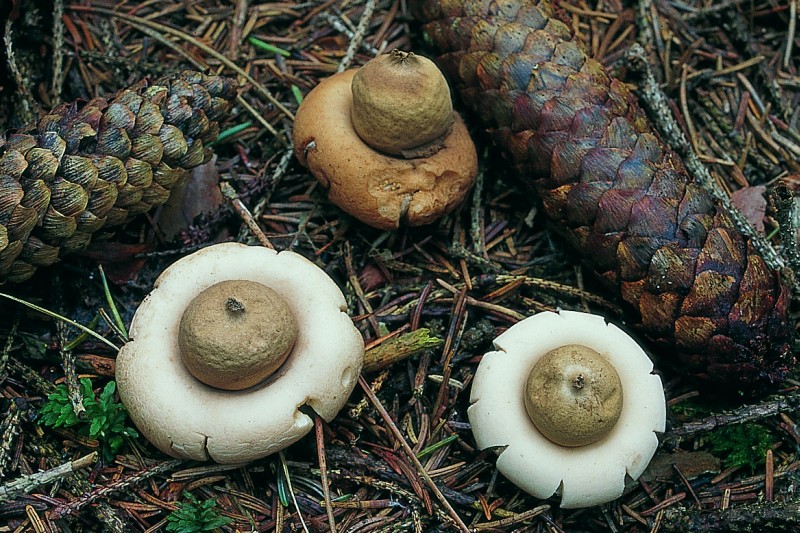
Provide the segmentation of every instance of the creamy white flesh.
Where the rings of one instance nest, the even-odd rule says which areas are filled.
[[[514,325],[494,341],[496,351],[485,354],[479,366],[472,387],[468,416],[479,448],[503,447],[497,461],[498,470],[520,488],[538,498],[547,498],[560,491],[562,508],[588,507],[613,500],[622,495],[626,474],[635,479],[643,472],[659,445],[655,432],[664,432],[666,412],[664,394],[660,378],[652,373],[652,362],[634,340],[614,325],[609,324],[600,316],[568,311],[539,313]],[[566,447],[555,444],[539,433],[526,412],[523,393],[530,370],[537,360],[549,351],[565,344],[577,344],[589,347],[607,356],[618,372],[624,390],[622,412],[616,426],[600,441],[585,446]]]
[[[313,420],[297,408],[307,403],[326,421],[332,420],[345,403],[356,383],[363,361],[364,341],[347,314],[345,300],[339,288],[323,271],[300,255],[287,251],[279,253],[266,248],[227,243],[206,248],[173,264],[157,280],[153,291],[137,310],[130,331],[131,340],[119,352],[116,372],[120,396],[135,423],[145,437],[163,452],[176,457],[232,464],[248,462],[275,452],[298,440],[313,428]],[[224,279],[248,279],[270,286],[288,301],[299,326],[299,335],[290,356],[277,372],[258,385],[239,391],[216,390],[194,378],[182,364],[178,351],[178,330],[183,309],[201,291]]]

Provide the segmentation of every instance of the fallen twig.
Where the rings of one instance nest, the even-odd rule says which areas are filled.
[[[121,478],[102,486],[96,487],[73,500],[57,507],[52,510],[51,518],[58,519],[78,511],[85,506],[92,503],[97,499],[130,487],[154,476],[168,472],[184,464],[184,460],[172,460],[156,464],[150,467],[141,470],[129,476]]]
[[[700,433],[707,432],[719,427],[753,421],[786,412],[794,411],[800,408],[800,394],[792,393],[773,400],[768,400],[757,404],[747,405],[732,411],[713,415],[700,420],[686,423],[665,433],[661,442],[677,441]]]
[[[688,171],[722,208],[730,217],[737,230],[744,234],[758,251],[770,268],[781,271],[785,266],[784,260],[766,239],[755,231],[740,212],[732,203],[729,196],[718,186],[696,154],[677,123],[667,103],[667,98],[659,86],[651,70],[643,47],[636,42],[627,53],[631,66],[642,75],[642,83],[639,89],[639,95],[643,104],[647,109],[657,128],[668,144],[681,156]],[[800,289],[795,285],[796,291]]]
[[[673,507],[665,510],[660,531],[688,533],[699,532],[707,533],[716,531],[737,532],[769,531],[776,532],[796,532],[800,526],[800,501],[794,500],[787,500],[774,502],[761,502],[739,505],[725,509],[717,509],[709,511],[702,511],[695,508]]]
[[[77,471],[92,465],[97,461],[98,455],[96,451],[78,459],[63,464],[54,468],[18,478],[0,486],[0,503],[9,501],[23,494],[29,493],[40,486],[59,480]]]

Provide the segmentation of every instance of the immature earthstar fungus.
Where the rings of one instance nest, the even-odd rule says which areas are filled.
[[[329,201],[363,222],[379,229],[394,229],[403,224],[414,226],[430,224],[451,211],[465,198],[477,175],[477,155],[475,147],[460,116],[453,111],[449,89],[445,78],[432,61],[414,53],[395,50],[371,60],[362,67],[336,74],[322,81],[305,97],[296,114],[293,136],[295,155],[328,191]]]
[[[664,432],[666,411],[664,394],[660,378],[654,374],[652,362],[633,339],[600,316],[570,311],[540,313],[515,324],[494,341],[496,351],[485,354],[478,367],[472,388],[468,415],[477,444],[481,449],[498,448],[497,469],[517,486],[540,499],[560,494],[563,508],[589,507],[610,501],[622,495],[626,475],[634,479],[642,474],[659,445],[656,432]]]
[[[246,463],[278,451],[299,440],[315,426],[309,408],[329,422],[338,414],[355,386],[363,363],[364,341],[347,314],[344,297],[334,281],[317,266],[296,253],[234,243],[211,245],[174,263],[159,276],[154,287],[135,314],[130,331],[131,340],[119,351],[116,374],[120,397],[141,433],[160,450],[174,457],[231,464]]]

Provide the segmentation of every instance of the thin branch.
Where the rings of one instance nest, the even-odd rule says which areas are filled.
[[[36,100],[33,95],[29,82],[29,77],[24,74],[17,63],[14,48],[14,41],[12,28],[13,24],[11,17],[6,20],[4,31],[4,41],[7,64],[10,72],[12,73],[21,105],[17,112],[21,121],[25,123],[31,122],[35,119],[37,106]]]
[[[51,90],[52,104],[54,105],[61,102],[61,94],[63,82],[65,76],[63,70],[64,44],[64,32],[63,15],[64,9],[63,0],[54,0],[53,9],[53,28],[52,26],[53,42],[52,81]]]
[[[761,419],[785,412],[800,410],[800,393],[792,393],[773,400],[768,400],[757,404],[747,405],[732,411],[712,415],[703,419],[686,423],[671,430],[663,435],[662,442],[676,441],[701,433],[707,432],[719,427],[743,423]]]
[[[223,195],[231,204],[233,208],[243,221],[251,232],[258,240],[263,247],[275,250],[274,246],[263,232],[249,210],[239,198],[235,190],[227,181],[220,182],[220,188]]]
[[[667,103],[667,99],[654,77],[643,48],[639,43],[633,43],[628,55],[631,66],[637,70],[643,78],[639,90],[639,95],[658,129],[670,146],[682,157],[687,170],[692,176],[712,197],[730,217],[733,224],[753,245],[771,269],[780,270],[786,267],[784,260],[766,239],[759,234],[732,203],[728,195],[718,186],[696,154],[677,123]]]
[[[8,373],[7,369],[9,356],[12,349],[17,330],[19,323],[19,319],[15,318],[7,337],[2,352],[0,352],[0,385],[4,382],[7,377]]]
[[[126,477],[119,478],[107,484],[94,488],[75,499],[59,506],[52,510],[50,518],[59,519],[76,512],[100,498],[108,495],[128,488],[154,476],[168,472],[177,468],[185,464],[185,460],[172,460],[156,464],[150,467],[146,468]]]
[[[798,250],[798,226],[800,223],[800,217],[798,214],[798,200],[790,189],[781,183],[772,190],[772,197],[775,207],[775,217],[778,221],[783,251],[793,271],[796,273],[800,272],[800,250]]]
[[[368,29],[376,4],[376,0],[367,0],[363,12],[356,30],[352,36],[345,54],[337,69],[337,72],[342,72],[348,68],[354,57],[356,52],[360,46]]]
[[[20,477],[0,486],[0,503],[12,500],[19,496],[30,492],[38,487],[64,478],[79,470],[90,466],[97,462],[98,452],[92,452],[91,454],[55,467],[51,469]]]
[[[59,351],[61,358],[69,399],[75,416],[79,419],[84,419],[86,416],[86,410],[83,401],[83,397],[77,373],[76,364],[76,359],[74,351],[64,349],[65,342],[65,331],[66,327],[62,321],[56,324],[59,341]]]
[[[789,7],[789,22],[787,34],[786,48],[784,52],[783,65],[783,69],[788,69],[791,61],[796,28],[797,12],[797,0],[791,0]]]
[[[665,510],[660,531],[665,532],[696,533],[723,532],[747,532],[760,531],[783,532],[796,532],[800,527],[800,501],[794,500],[786,500],[774,502],[758,502],[738,505],[724,509],[716,509],[708,511],[704,511],[693,508],[689,509],[676,506]]]
[[[324,439],[323,426],[323,420],[319,415],[315,415],[314,421],[315,423],[315,432],[318,455],[318,461],[320,469],[320,474],[325,506],[331,533],[337,533],[337,528],[331,501],[330,488],[330,484],[327,473],[327,462]]]

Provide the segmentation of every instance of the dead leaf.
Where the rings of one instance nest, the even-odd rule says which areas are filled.
[[[172,240],[178,236],[181,231],[187,229],[198,215],[203,214],[216,213],[219,209],[224,200],[218,186],[219,180],[215,157],[208,163],[195,168],[184,185],[172,189],[169,199],[162,208],[158,220],[158,226],[168,240]]]
[[[683,474],[689,481],[707,473],[718,473],[720,469],[720,460],[710,453],[702,451],[690,451],[692,452],[677,451],[675,452],[664,452],[657,454],[648,466],[642,476],[645,481],[652,481],[658,479],[671,479],[675,472],[674,467],[678,467]]]
[[[378,267],[373,264],[367,264],[358,276],[359,282],[364,290],[364,291],[369,292],[378,288],[386,284],[387,280],[383,272]]]
[[[10,0],[10,11],[7,16],[7,19],[12,21],[16,20],[19,16],[19,5],[17,0]]]
[[[739,209],[748,222],[756,228],[759,233],[764,233],[764,219],[767,203],[765,196],[766,187],[762,185],[745,187],[734,192],[731,198],[732,203]]]
[[[152,251],[153,247],[152,243],[134,244],[128,244],[108,242],[92,243],[87,248],[78,254],[95,260],[102,264],[107,278],[114,284],[122,284],[132,280],[146,263],[146,258],[140,256],[145,253]]]
[[[661,450],[653,458],[641,476],[641,480],[649,483],[658,480],[677,480],[676,466],[687,479],[692,480],[704,474],[717,473],[721,471],[720,460],[710,453],[705,451],[679,451],[669,452]],[[626,476],[625,494],[640,487],[638,481]]]

